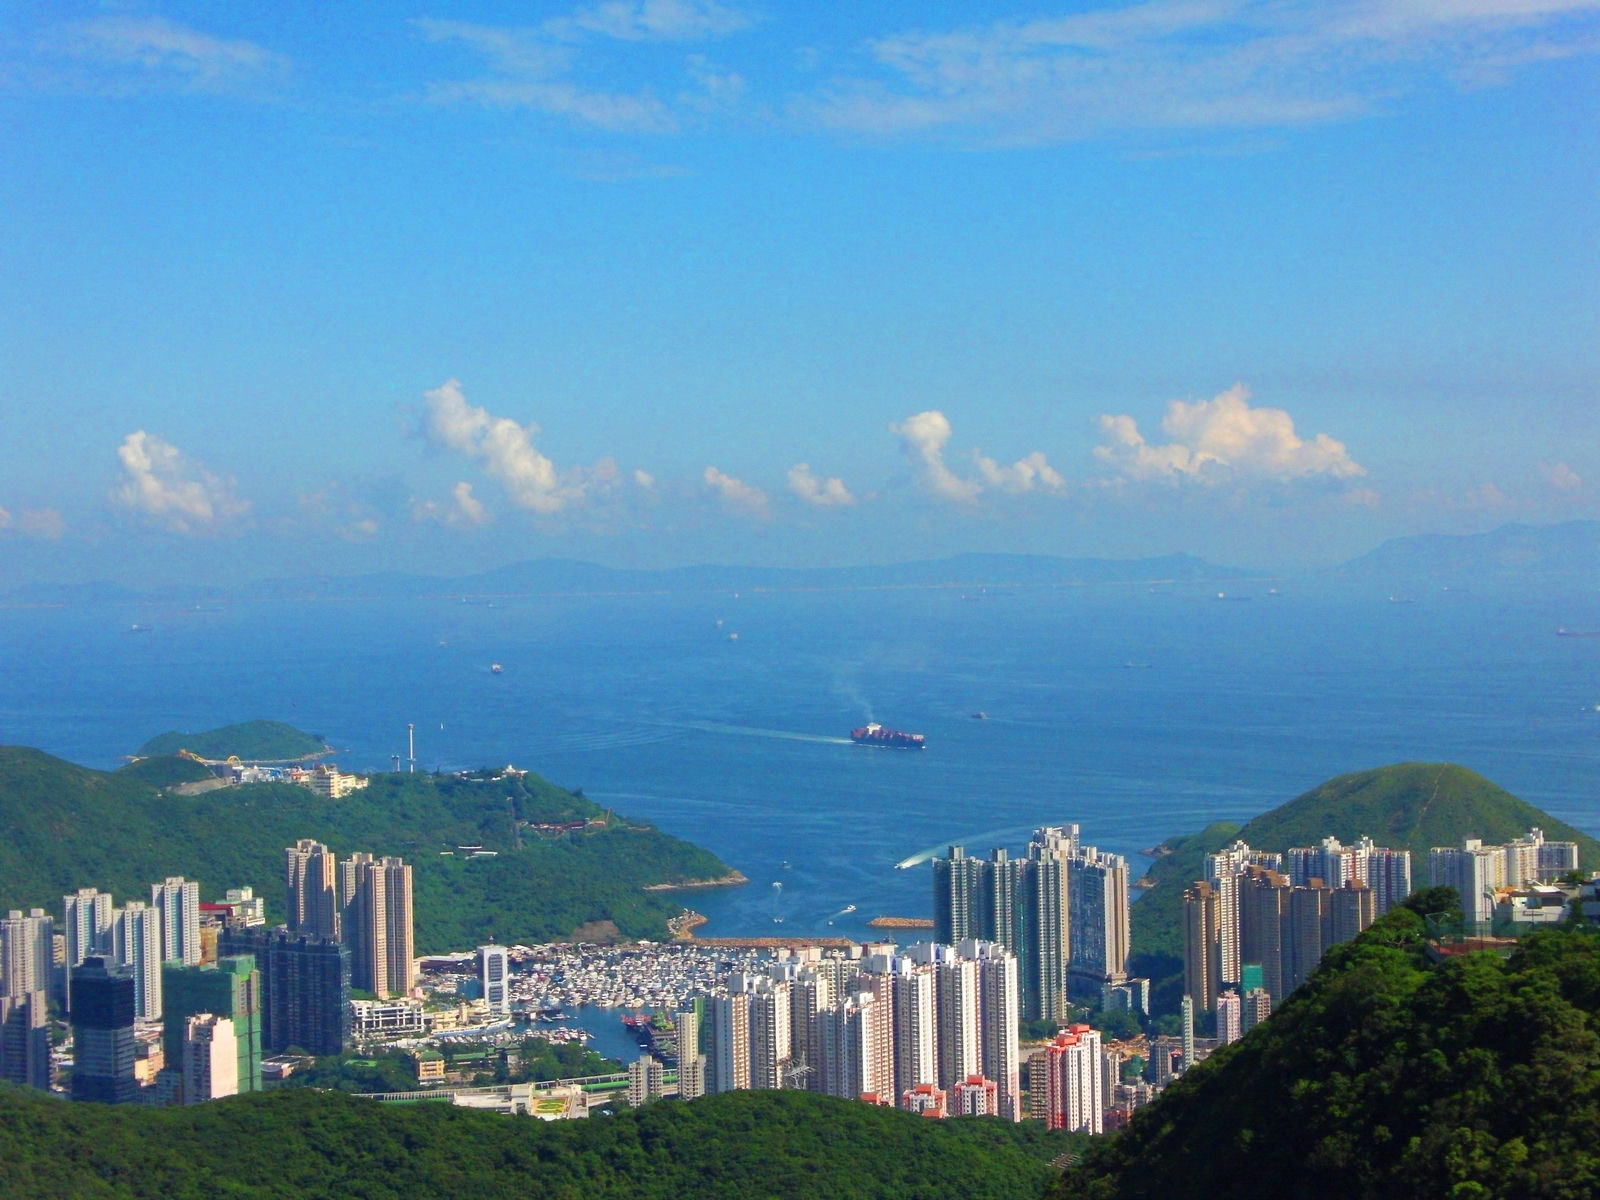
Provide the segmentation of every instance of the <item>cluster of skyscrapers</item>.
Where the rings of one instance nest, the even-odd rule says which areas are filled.
[[[1019,961],[1021,1016],[1027,1020],[1066,1019],[1069,998],[1099,1005],[1110,990],[1126,984],[1129,949],[1129,869],[1125,858],[1081,843],[1076,824],[1036,829],[1021,859],[1010,858],[1006,849],[995,848],[988,859],[969,858],[960,845],[951,845],[947,856],[933,859],[934,941],[953,945],[971,939],[997,943],[1013,953]]]
[[[349,949],[351,986],[385,999],[408,994],[415,985],[412,868],[398,857],[375,857],[359,851],[340,863],[326,845],[304,838],[286,850],[287,932],[334,943],[342,943]]]
[[[1351,939],[1411,892],[1410,851],[1379,848],[1367,837],[1351,848],[1330,837],[1314,848],[1294,848],[1283,854],[1254,850],[1241,840],[1205,859],[1205,876],[1184,893],[1184,994],[1198,1011],[1221,1012],[1219,1027],[1247,1008],[1253,1017],[1279,1003],[1309,977],[1329,947]]]
[[[1579,869],[1577,843],[1546,841],[1542,829],[1534,827],[1524,836],[1499,846],[1486,846],[1478,839],[1465,839],[1461,847],[1433,847],[1429,853],[1429,874],[1431,886],[1452,886],[1459,892],[1464,920],[1480,925],[1490,923],[1495,909],[1497,891],[1555,879]]]
[[[236,923],[260,918],[260,903],[248,889],[235,889],[222,904],[200,905],[197,884],[173,876],[151,887],[151,902],[131,900],[118,909],[111,895],[88,887],[63,898],[63,922],[58,935],[54,917],[39,909],[11,912],[0,925],[0,1078],[41,1088],[51,1087],[48,1009],[52,1000],[70,1016],[74,1035],[72,1096],[120,1103],[148,1096],[162,1103],[192,1102],[260,1087],[259,977],[253,959],[219,957],[220,912]],[[152,1030],[160,1022],[160,1038],[138,1038],[139,1025]]]
[[[753,1088],[798,1088],[936,1115],[986,1114],[1019,1121],[1023,1116],[1018,1043],[1019,993],[1017,957],[998,943],[967,939],[958,945],[918,944],[900,952],[890,945],[843,952],[804,948],[776,961],[765,974],[737,973],[729,978],[726,994],[701,999],[676,1014],[680,1097]]]
[[[288,925],[267,929],[263,902],[248,888],[230,889],[220,903],[201,903],[198,884],[175,876],[152,886],[150,902],[131,900],[117,908],[111,895],[88,887],[64,897],[62,925],[42,909],[10,912],[0,923],[0,1078],[45,1089],[51,1087],[50,1002],[69,1015],[73,1033],[71,1094],[76,1098],[115,1102],[189,1103],[261,1088],[263,1054],[294,1050],[315,1055],[338,1053],[349,1043],[351,986],[385,997],[410,993],[415,969],[411,868],[399,859],[356,854],[341,863],[321,844],[304,839],[286,851]]]

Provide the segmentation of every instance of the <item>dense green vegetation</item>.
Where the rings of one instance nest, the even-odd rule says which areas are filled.
[[[1440,889],[1386,915],[1360,937],[1331,951],[1312,978],[1264,1025],[1199,1065],[1138,1114],[1125,1132],[1096,1144],[1051,1194],[1058,1199],[1232,1194],[1240,1188],[1290,1198],[1319,1196],[1579,1199],[1600,1195],[1600,934],[1573,926],[1532,933],[1508,961],[1489,953],[1456,955],[1435,966],[1425,952],[1423,913],[1456,903],[1454,891]]]
[[[1256,849],[1282,852],[1294,846],[1315,845],[1330,834],[1350,845],[1366,834],[1381,845],[1412,850],[1414,885],[1427,883],[1427,857],[1430,846],[1459,845],[1463,837],[1479,837],[1487,843],[1505,842],[1525,834],[1532,825],[1542,827],[1549,839],[1577,841],[1582,866],[1600,866],[1600,842],[1544,813],[1472,771],[1452,764],[1408,763],[1339,776],[1240,827],[1224,823],[1213,824],[1199,834],[1171,839],[1161,847],[1170,852],[1153,863],[1146,877],[1156,885],[1131,909],[1134,950],[1145,954],[1181,955],[1182,891],[1203,874],[1203,858],[1240,837]]]
[[[977,1200],[1037,1196],[1055,1174],[1048,1161],[1082,1142],[1029,1123],[1015,1125],[984,1118],[942,1121],[801,1092],[739,1092],[683,1103],[667,1100],[613,1117],[550,1123],[457,1109],[442,1103],[384,1107],[334,1093],[283,1091],[179,1109],[152,1110],[66,1103],[0,1088],[0,1152],[9,1200],[65,1196],[148,1198],[422,1197],[645,1200],[688,1197],[737,1200],[779,1196],[910,1200],[954,1196]]]
[[[465,778],[404,774],[374,775],[370,787],[334,801],[289,784],[225,788],[189,797],[163,792],[147,778],[156,769],[140,763],[113,774],[89,770],[29,749],[0,747],[0,897],[0,907],[59,906],[61,896],[81,886],[96,886],[117,896],[145,897],[151,883],[172,874],[201,880],[203,900],[219,896],[227,887],[249,885],[267,900],[271,919],[282,920],[284,848],[307,836],[326,843],[342,856],[358,850],[403,856],[414,866],[416,935],[419,953],[441,952],[498,940],[531,942],[562,938],[582,926],[610,922],[626,937],[663,937],[666,920],[683,910],[673,895],[642,891],[645,884],[719,878],[730,869],[705,850],[615,815],[588,830],[544,835],[527,825],[608,817],[596,804],[534,776],[497,778],[489,771]],[[497,857],[468,859],[458,846],[481,846]]]
[[[147,741],[137,752],[142,756],[172,756],[183,750],[207,759],[224,760],[233,754],[246,761],[284,761],[322,753],[327,749],[319,735],[308,734],[282,722],[256,720],[196,733],[169,731]]]

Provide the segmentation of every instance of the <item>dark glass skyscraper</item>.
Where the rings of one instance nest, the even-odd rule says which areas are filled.
[[[283,929],[249,928],[222,932],[218,949],[223,956],[253,955],[261,978],[261,1038],[264,1051],[272,1054],[297,1049],[313,1055],[339,1054],[350,1040],[350,951],[343,944],[307,934],[293,934]]]
[[[125,1104],[137,1100],[140,1091],[135,1075],[135,982],[131,973],[102,957],[90,956],[73,972],[71,979],[71,1005],[74,1042],[74,1065],[70,1091],[74,1100]]]

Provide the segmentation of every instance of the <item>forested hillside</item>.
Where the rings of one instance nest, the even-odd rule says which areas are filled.
[[[0,1167],[8,1200],[53,1200],[61,1196],[163,1200],[223,1196],[247,1200],[362,1197],[550,1200],[741,1200],[777,1196],[859,1200],[960,1197],[964,1200],[1010,1200],[1038,1196],[1055,1174],[1049,1160],[1081,1144],[1081,1139],[984,1118],[933,1121],[910,1114],[797,1091],[737,1092],[684,1103],[665,1100],[615,1117],[551,1123],[459,1109],[441,1103],[395,1106],[305,1090],[241,1097],[188,1108],[157,1110],[63,1103],[0,1086]]]
[[[1600,1194],[1600,932],[1564,927],[1531,935],[1507,961],[1489,952],[1454,956],[1435,966],[1426,952],[1422,913],[1455,904],[1455,892],[1440,888],[1385,916],[1358,939],[1332,950],[1311,979],[1266,1023],[1196,1067],[1135,1117],[1126,1132],[1098,1144],[1051,1193],[1054,1200],[1231,1195],[1242,1190],[1283,1198],[1505,1198],[1581,1200]]]
[[[29,749],[0,748],[0,908],[59,907],[61,896],[83,885],[144,899],[151,883],[173,874],[202,881],[203,899],[219,896],[227,887],[249,885],[267,899],[271,918],[282,920],[284,848],[307,836],[326,843],[341,857],[357,850],[402,856],[414,866],[417,948],[426,954],[490,941],[556,940],[587,924],[611,922],[627,937],[664,937],[666,920],[683,909],[672,895],[642,891],[647,884],[721,878],[730,869],[707,851],[615,814],[532,775],[499,778],[388,774],[375,776],[368,788],[332,801],[294,784],[253,785],[182,797],[157,787],[195,768],[179,759],[149,759],[113,774],[86,769]],[[561,833],[540,832],[530,825],[580,821],[600,817],[605,824]],[[480,846],[496,856],[468,859],[460,846]]]

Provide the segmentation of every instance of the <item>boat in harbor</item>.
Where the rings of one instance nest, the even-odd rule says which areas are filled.
[[[851,731],[851,739],[855,744],[884,748],[920,750],[925,748],[926,740],[925,735],[884,728],[881,724],[873,722]]]

